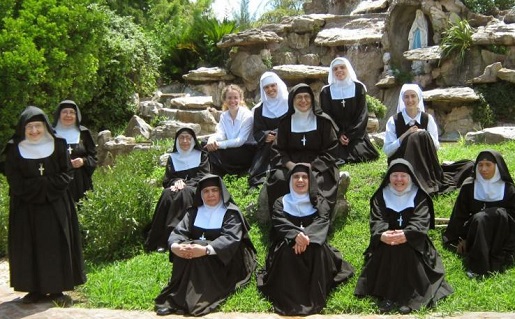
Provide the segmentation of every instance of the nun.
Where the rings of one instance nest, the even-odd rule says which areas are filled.
[[[379,189],[375,192],[370,201],[370,243],[364,254],[365,263],[355,289],[355,295],[359,297],[369,296],[377,298],[379,311],[384,314],[396,310],[402,314],[407,314],[414,310],[432,306],[438,300],[451,294],[453,290],[444,279],[444,268],[440,257],[428,235],[428,231],[434,228],[434,210],[431,198],[420,185],[410,163],[402,159],[396,159],[391,162]]]
[[[49,299],[61,306],[70,306],[73,300],[62,292],[73,290],[75,286],[85,283],[86,279],[78,220],[73,200],[69,191],[69,185],[73,179],[73,170],[68,149],[69,145],[65,139],[56,136],[45,113],[37,107],[29,106],[21,114],[15,133],[3,151],[2,159],[8,184],[10,197],[8,243],[10,278],[10,285],[16,291],[28,292],[21,301],[27,304]]]
[[[67,150],[69,153],[73,170],[73,180],[69,186],[73,198],[76,203],[85,196],[86,191],[93,190],[92,176],[97,166],[97,155],[96,146],[91,133],[87,128],[81,125],[82,117],[80,110],[76,103],[71,100],[63,100],[58,106],[54,114],[54,128],[57,135],[66,139],[68,146]]]
[[[513,181],[503,157],[499,152],[492,150],[486,150],[479,153],[475,162],[474,175],[464,182],[457,198],[447,227],[443,235],[443,242],[445,246],[463,256],[466,269],[467,276],[471,278],[490,274],[494,272],[502,272],[513,263],[515,248],[515,189]]]
[[[318,194],[318,187],[308,164],[298,163],[291,169],[289,176],[289,192],[275,201],[272,217],[272,229],[270,235],[271,245],[268,252],[264,269],[260,270],[257,275],[258,288],[272,303],[276,312],[284,316],[319,314],[325,306],[329,294],[335,287],[344,282],[354,274],[352,266],[344,260],[341,253],[326,242],[330,225],[330,206],[326,199]]]
[[[366,88],[364,84],[358,80],[355,72],[349,60],[342,57],[337,57],[331,63],[329,69],[328,84],[322,88],[320,95],[320,104],[322,109],[335,123],[338,129],[337,165],[342,165],[346,163],[356,163],[377,160],[379,157],[379,153],[369,139],[367,130],[368,120],[368,111],[366,97]]]
[[[203,316],[213,311],[231,294],[238,288],[248,283],[256,266],[256,251],[249,237],[249,225],[239,209],[234,203],[220,176],[208,174],[199,181],[196,192],[193,206],[188,209],[184,217],[176,228],[172,232],[168,240],[168,246],[170,250],[170,260],[173,264],[172,274],[168,284],[155,299],[155,307],[157,315],[182,314],[196,316]]]
[[[254,138],[257,143],[256,153],[249,171],[248,183],[250,187],[256,187],[264,183],[267,171],[270,169],[270,163],[272,152],[272,145],[276,139],[278,126],[280,121],[286,114],[288,110],[288,93],[286,84],[280,79],[278,75],[272,72],[266,72],[261,76],[260,83],[260,91],[261,101],[252,109],[253,115],[253,134]]]
[[[178,224],[183,217],[187,208],[193,204],[195,192],[199,180],[209,173],[210,169],[209,160],[207,152],[202,149],[194,131],[190,128],[184,127],[177,130],[172,152],[169,155],[166,166],[164,179],[162,183],[163,187],[162,193],[156,206],[148,235],[145,244],[145,248],[149,251],[165,252],[167,249],[167,244],[168,238],[171,232]]]

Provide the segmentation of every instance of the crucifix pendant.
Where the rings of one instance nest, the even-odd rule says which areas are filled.
[[[302,223],[301,221],[300,228],[301,229],[302,229],[303,231],[304,227]]]
[[[399,223],[399,227],[403,226],[402,225],[403,219],[401,214],[397,220]]]
[[[43,166],[43,163],[39,163],[39,167],[38,170],[40,171],[40,175],[43,176],[43,173],[45,169]]]
[[[344,98],[341,103],[343,108],[345,108],[346,105],[344,104],[346,104]]]
[[[306,139],[305,134],[301,140],[304,147],[306,144]]]
[[[200,236],[202,237],[199,237],[200,240],[205,241],[206,239],[204,235],[204,233]]]
[[[70,155],[71,155],[73,150],[70,144],[68,148],[69,149],[67,149]]]

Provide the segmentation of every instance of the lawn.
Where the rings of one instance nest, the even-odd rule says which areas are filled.
[[[353,294],[357,278],[363,264],[363,253],[369,242],[369,199],[379,184],[386,168],[386,159],[383,154],[377,162],[348,165],[342,168],[350,173],[351,183],[347,193],[350,208],[349,217],[337,219],[334,232],[329,243],[339,249],[356,270],[356,275],[346,283],[340,286],[330,295],[324,314],[370,314],[377,313],[377,308],[373,300],[368,298],[358,299]],[[82,307],[101,307],[125,309],[153,310],[153,299],[166,284],[171,272],[171,265],[168,261],[168,255],[160,253],[141,253],[129,259],[103,264],[88,263],[88,282],[77,290],[83,297]],[[515,269],[509,269],[506,273],[494,275],[480,280],[467,278],[461,261],[457,256],[442,248],[441,237],[443,227],[430,231],[430,236],[442,258],[446,271],[446,278],[455,291],[452,295],[441,301],[433,308],[419,311],[420,316],[431,313],[453,314],[472,311],[485,311],[506,312],[515,310]],[[452,161],[462,159],[474,159],[480,151],[488,148],[498,150],[503,154],[511,172],[515,172],[515,141],[496,145],[465,145],[461,143],[443,144],[438,154],[441,161]],[[257,291],[255,279],[250,284],[238,291],[223,303],[220,310],[224,312],[273,312],[271,304]],[[224,178],[238,205],[243,209],[257,200],[257,191],[247,191],[246,178],[230,177]],[[259,268],[264,262],[267,244],[268,226],[258,224],[255,217],[248,213],[248,218],[251,223],[251,237],[258,251]],[[457,194],[453,193],[434,198],[436,217],[449,217]]]

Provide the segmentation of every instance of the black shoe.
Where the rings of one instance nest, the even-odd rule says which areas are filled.
[[[156,314],[159,316],[163,316],[170,315],[173,313],[174,313],[174,309],[170,307],[161,307],[156,310]]]
[[[62,293],[52,293],[48,295],[50,299],[56,306],[65,308],[69,307],[73,305],[73,301],[71,297]]]
[[[380,314],[381,313],[387,313],[392,311],[395,305],[393,301],[389,300],[382,300],[379,304],[378,306]]]
[[[412,309],[410,307],[406,306],[401,306],[398,310],[400,314],[405,315],[411,313]]]
[[[27,304],[36,303],[45,297],[46,296],[38,292],[29,292],[29,293],[25,295],[22,299],[22,303]]]

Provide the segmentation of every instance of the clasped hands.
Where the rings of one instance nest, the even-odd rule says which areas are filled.
[[[187,243],[189,244],[176,244],[172,245],[171,249],[172,253],[173,253],[177,256],[184,259],[191,259],[201,257],[206,255],[206,247],[198,244],[191,244]]]
[[[297,235],[295,238],[295,243],[293,247],[295,254],[300,254],[304,252],[307,248],[307,247],[310,243],[310,240],[308,236],[301,232],[297,234]]]
[[[80,158],[76,158],[71,160],[71,164],[73,168],[79,168],[83,166],[84,165],[84,161],[83,159],[79,157]]]
[[[383,232],[380,240],[384,243],[388,245],[397,245],[406,243],[407,241],[406,237],[403,230],[388,230],[384,232]]]
[[[174,192],[181,190],[186,186],[186,184],[183,179],[178,179],[171,187],[170,185],[170,190]]]

